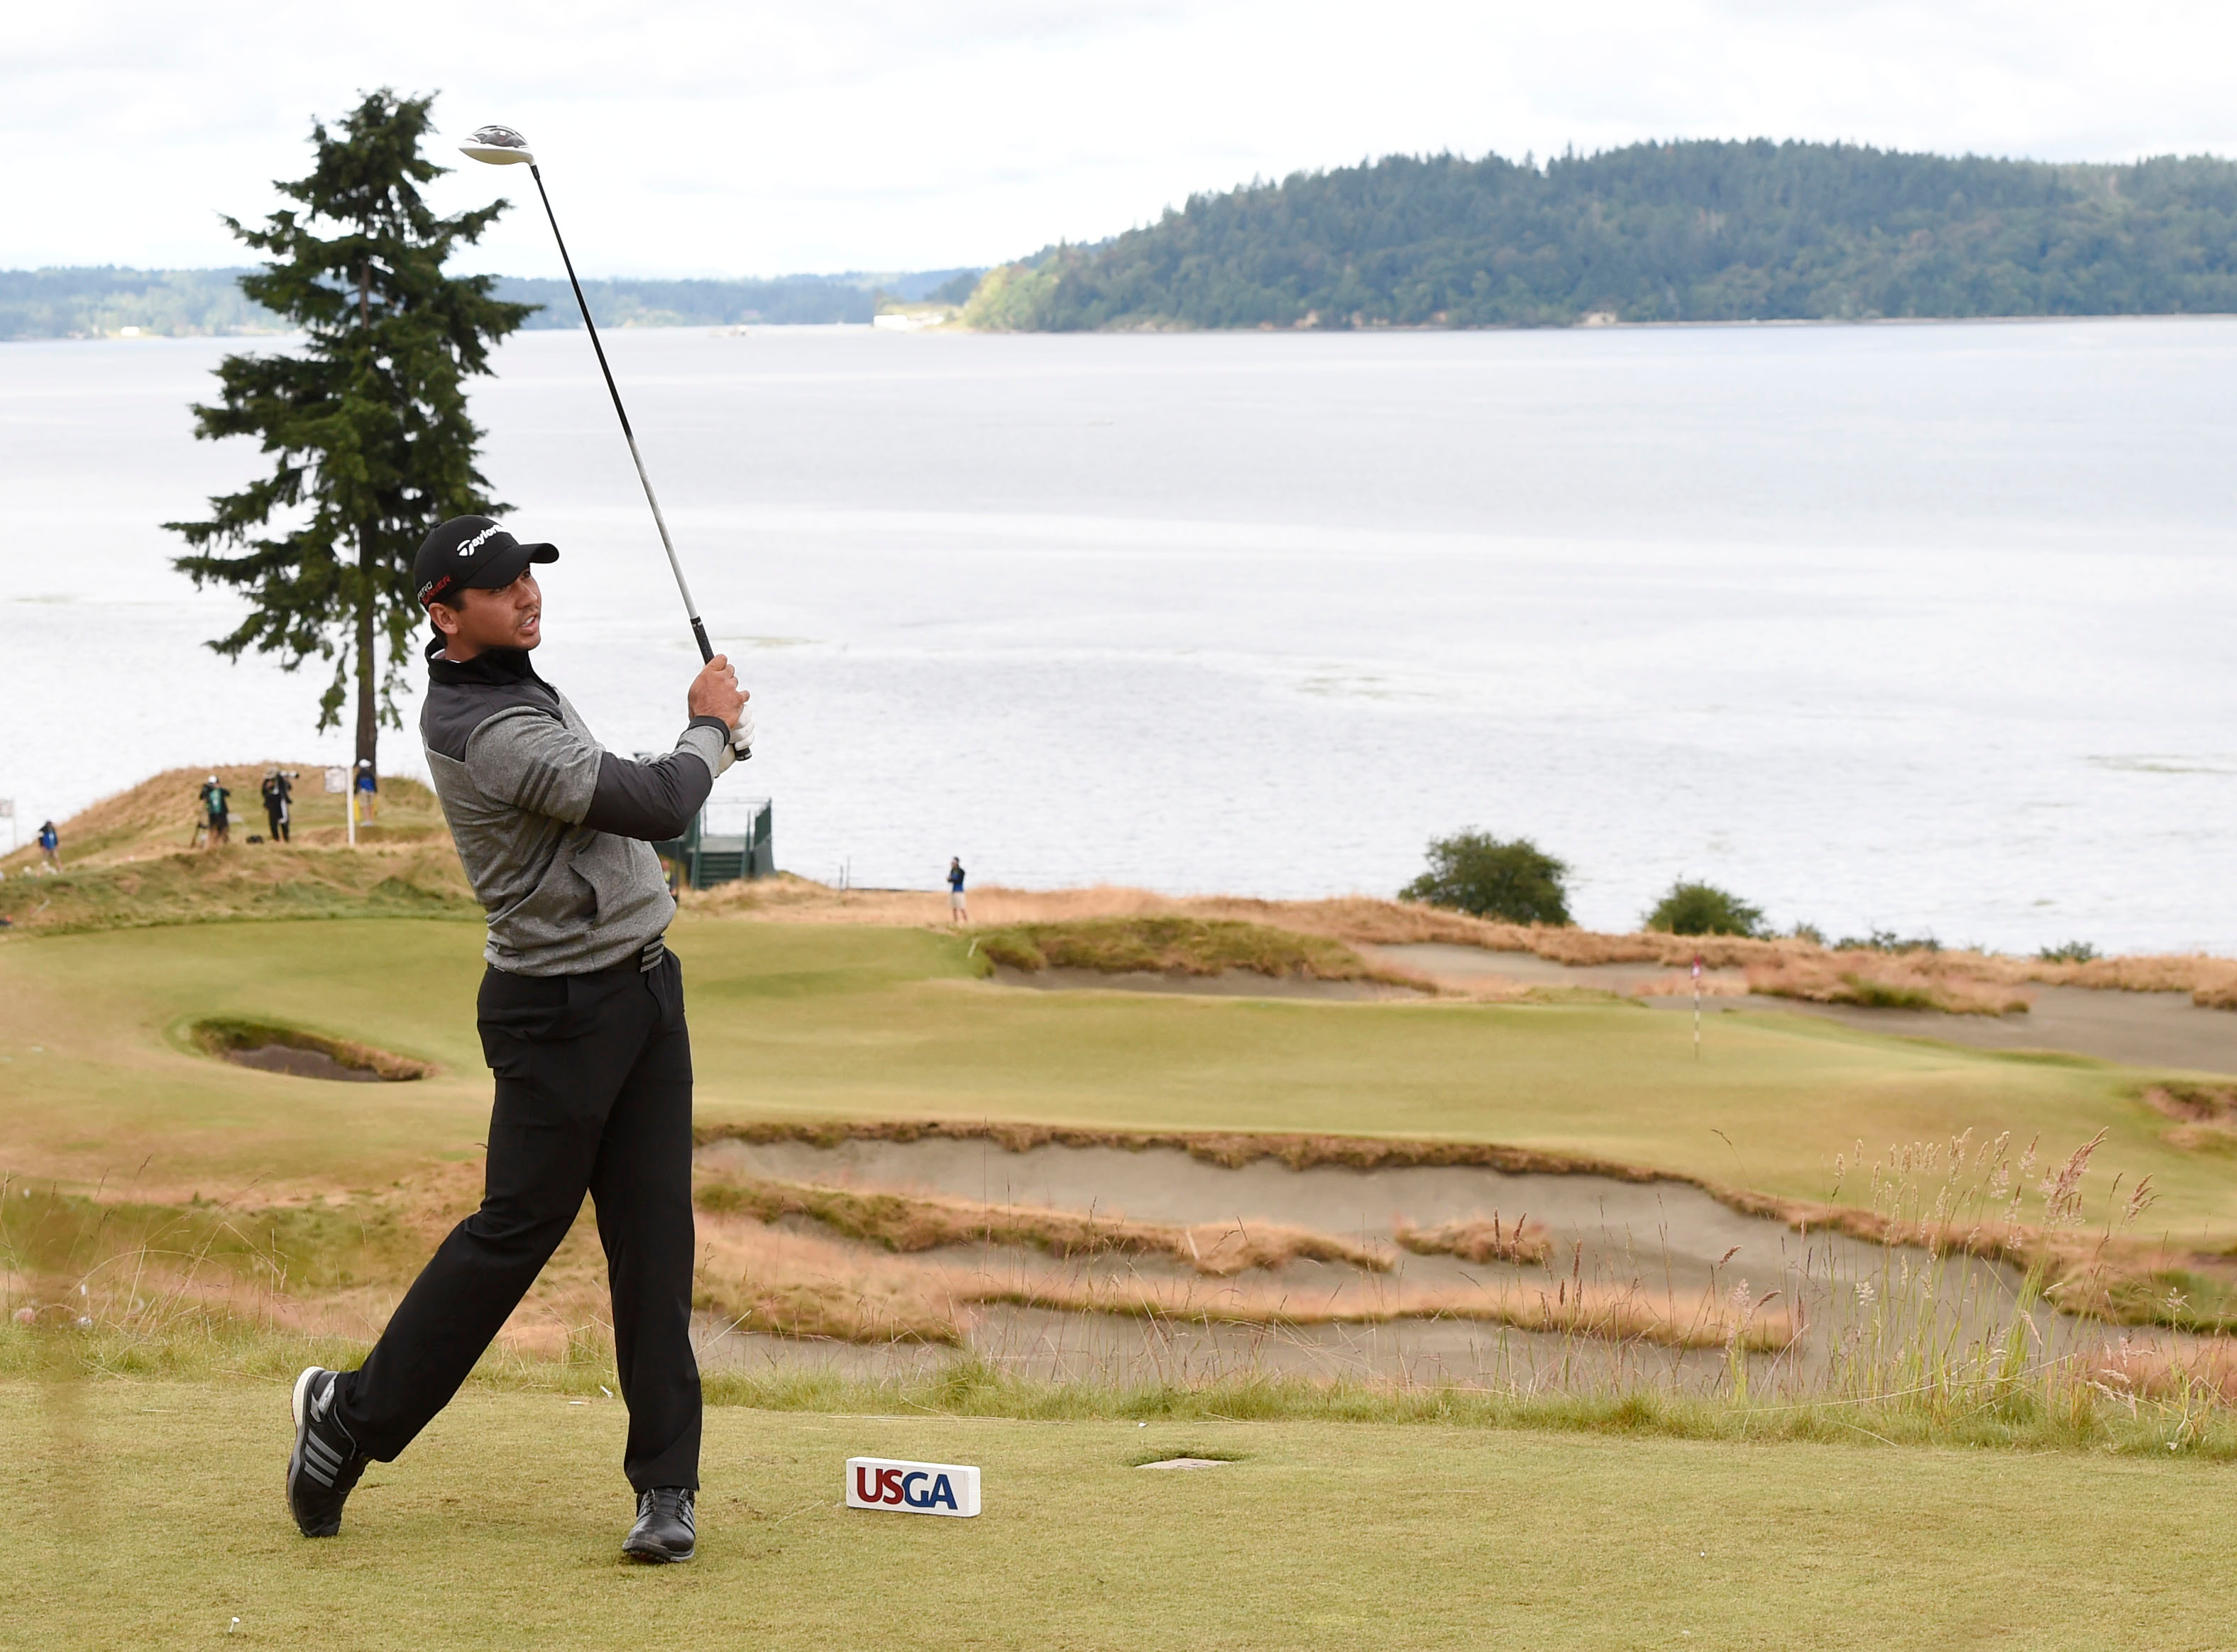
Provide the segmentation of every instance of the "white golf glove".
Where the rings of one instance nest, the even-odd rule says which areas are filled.
[[[730,745],[736,761],[750,759],[755,731],[755,721],[751,705],[749,701],[741,710],[739,720],[733,730]]]

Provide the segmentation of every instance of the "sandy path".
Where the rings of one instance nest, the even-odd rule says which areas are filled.
[[[2173,1067],[2215,1073],[2237,1073],[2237,1013],[2199,1008],[2182,992],[2132,992],[2041,985],[2029,988],[2034,1007],[2028,1014],[2001,1017],[1947,1015],[1930,1010],[1877,1010],[1759,997],[1745,1000],[1748,1010],[1818,1016],[1875,1033],[1926,1037],[1984,1049],[2057,1050],[2134,1065]],[[1567,966],[1534,956],[1436,943],[1360,948],[1363,951],[1457,987],[1472,987],[1496,979],[1533,985],[1580,985],[1627,994],[1673,972],[1653,964]],[[1642,998],[1650,1007],[1691,1012],[1691,997]],[[1710,978],[1728,986],[1742,980],[1739,971],[1710,971]],[[1738,1007],[1732,997],[1710,999],[1711,1009]]]

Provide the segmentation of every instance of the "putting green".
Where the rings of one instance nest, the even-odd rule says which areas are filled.
[[[1812,1018],[1760,1010],[1712,1016],[1699,1063],[1686,1019],[1621,1004],[1349,1004],[1008,990],[980,981],[960,939],[925,931],[711,919],[679,923],[671,938],[688,971],[703,1121],[812,1116],[1030,1120],[1107,1128],[1326,1132],[1488,1140],[1644,1164],[1799,1198],[1825,1196],[1837,1152],[2007,1129],[2057,1155],[2106,1127],[2095,1186],[2150,1173],[2162,1196],[2154,1218],[2182,1234],[2237,1232],[2237,1189],[2222,1161],[2168,1146],[2166,1122],[2129,1096],[2142,1074],[2094,1062],[2014,1056],[1870,1035]],[[212,1192],[250,1184],[376,1188],[432,1160],[476,1155],[489,1094],[471,1017],[481,929],[472,922],[399,918],[203,925],[0,943],[0,1127],[12,1170],[83,1184]],[[229,1068],[188,1048],[179,1029],[208,1014],[276,1018],[434,1062],[442,1072],[418,1085],[341,1085]]]
[[[827,1417],[716,1407],[708,1412],[699,1558],[684,1568],[630,1568],[617,1555],[631,1504],[617,1466],[626,1421],[616,1402],[468,1392],[397,1464],[371,1469],[336,1540],[297,1537],[280,1497],[288,1434],[283,1385],[74,1381],[0,1386],[0,1561],[10,1575],[10,1642],[54,1649],[192,1644],[415,1648],[698,1646],[817,1649],[868,1642],[999,1648],[1809,1648],[2147,1646],[2169,1652],[2227,1646],[2233,1606],[2222,1537],[2237,1507],[2228,1470],[2209,1464],[1871,1446],[1757,1445],[1341,1423],[1187,1424]],[[987,1511],[973,1521],[844,1510],[840,1475],[850,1453],[980,1464]],[[1240,1460],[1202,1471],[1143,1471],[1144,1457],[1226,1452]]]

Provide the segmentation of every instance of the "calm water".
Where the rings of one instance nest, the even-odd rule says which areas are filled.
[[[955,852],[980,880],[1304,894],[1396,887],[1432,833],[1468,825],[1532,836],[1573,863],[1583,922],[1624,927],[1677,875],[1703,876],[1836,932],[1874,925],[2018,949],[2080,936],[2108,946],[2237,948],[2230,835],[2236,801],[2237,321],[2204,321],[1311,337],[947,338],[822,331],[622,333],[610,346],[710,626],[742,657],[761,713],[760,754],[724,790],[775,796],[780,863],[815,876],[930,886]],[[221,662],[198,648],[234,610],[170,574],[160,523],[253,471],[256,455],[190,441],[186,411],[226,343],[0,345],[0,788],[35,825],[169,764],[343,754],[309,732],[320,674]],[[477,399],[493,481],[525,531],[560,542],[539,662],[618,749],[666,746],[695,657],[584,339],[540,332],[508,346]],[[386,745],[389,768],[419,770],[416,734]]]

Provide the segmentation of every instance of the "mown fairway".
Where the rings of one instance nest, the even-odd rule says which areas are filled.
[[[2177,1232],[2237,1229],[2237,1185],[2221,1159],[2168,1147],[2165,1122],[2131,1096],[2141,1074],[2091,1062],[2001,1055],[1857,1033],[1822,1021],[1756,1010],[1711,1017],[1705,1060],[1693,1061],[1686,1019],[1619,1004],[1326,1004],[1008,990],[978,981],[961,940],[922,931],[703,919],[676,929],[691,996],[703,1120],[786,1116],[1008,1118],[1111,1127],[1368,1133],[1490,1140],[1650,1165],[1793,1196],[1824,1196],[1837,1151],[2006,1129],[2060,1155],[2102,1125],[2111,1129],[2093,1183],[2151,1173],[2162,1196],[2155,1218]],[[10,1170],[77,1183],[207,1192],[284,1184],[376,1188],[432,1159],[476,1157],[489,1095],[472,1017],[481,928],[472,921],[403,919],[211,924],[0,944],[0,1130]],[[439,1063],[441,1076],[417,1085],[342,1085],[238,1070],[189,1050],[178,1029],[211,1013],[268,1017]]]
[[[335,1541],[297,1537],[280,1495],[288,1439],[286,1388],[275,1383],[0,1385],[0,1548],[13,1579],[0,1642],[58,1649],[208,1643],[323,1648],[980,1646],[1030,1648],[2096,1648],[2208,1649],[2230,1644],[2225,1538],[2237,1500],[2226,1467],[2088,1457],[1793,1445],[1771,1447],[1356,1424],[1190,1424],[827,1417],[716,1407],[708,1414],[700,1559],[681,1569],[628,1568],[617,1557],[630,1502],[617,1466],[625,1418],[616,1403],[470,1392],[397,1464],[371,1470]],[[839,1504],[843,1459],[858,1452],[981,1464],[987,1513],[973,1522],[845,1510]],[[1241,1460],[1205,1471],[1140,1471],[1146,1456],[1231,1452]]]

